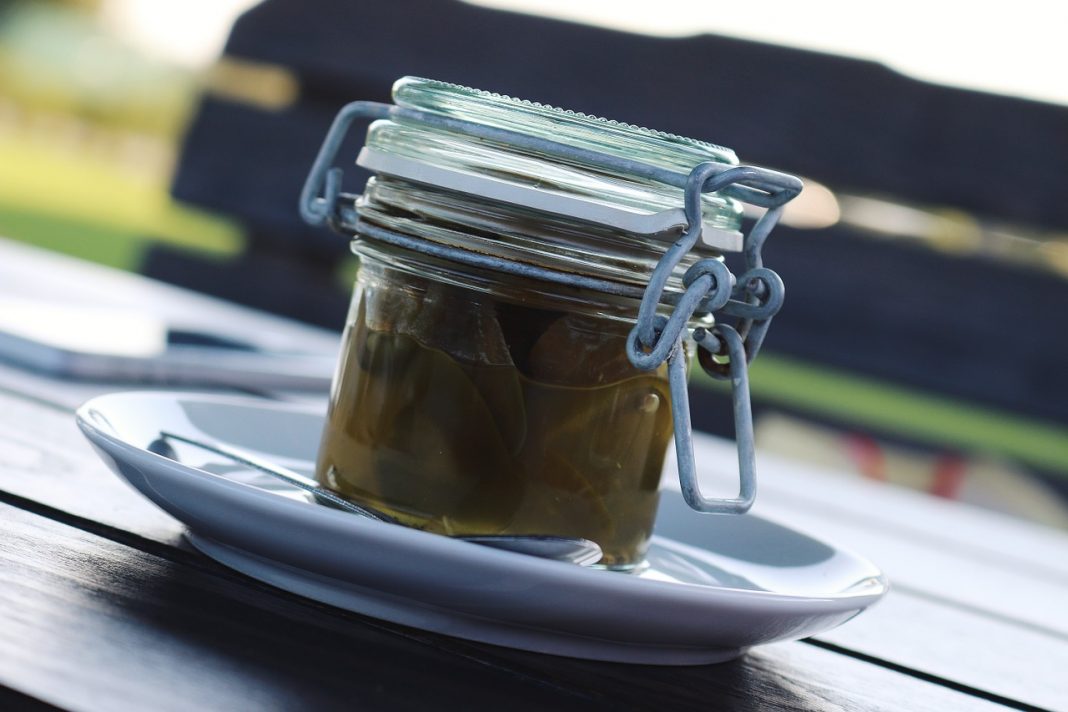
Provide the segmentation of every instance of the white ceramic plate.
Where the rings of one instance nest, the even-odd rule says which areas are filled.
[[[756,516],[711,516],[692,513],[677,493],[665,490],[646,570],[639,574],[616,573],[501,551],[364,518],[309,502],[304,493],[270,476],[248,470],[211,453],[174,442],[178,462],[146,449],[163,431],[228,444],[310,475],[324,417],[319,409],[254,399],[192,394],[140,392],[107,395],[89,401],[76,413],[79,426],[110,467],[139,491],[188,527],[190,541],[203,553],[250,576],[304,596],[367,615],[454,636],[521,649],[584,658],[635,663],[688,665],[730,660],[754,645],[809,636],[843,623],[877,601],[887,590],[886,580],[875,566],[862,558]]]

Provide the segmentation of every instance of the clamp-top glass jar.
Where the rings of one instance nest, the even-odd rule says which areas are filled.
[[[412,526],[444,534],[546,534],[587,538],[601,545],[605,567],[628,568],[640,563],[652,530],[663,458],[674,433],[679,451],[684,493],[694,507],[708,511],[744,511],[753,499],[753,462],[745,369],[782,297],[782,282],[760,264],[760,247],[783,205],[801,189],[796,178],[738,165],[733,152],[718,146],[430,80],[407,77],[394,85],[395,106],[358,102],[343,109],[325,141],[301,198],[304,217],[350,235],[361,260],[319,456],[317,477],[323,485]],[[687,362],[697,350],[706,369],[732,379],[742,475],[741,495],[733,500],[705,500],[694,482],[685,382]],[[340,169],[330,168],[343,136],[355,118],[374,118],[357,162],[375,173],[360,197],[341,193]],[[747,237],[742,235],[742,200],[771,208]],[[728,251],[745,252],[748,270],[736,281],[722,262]],[[737,330],[720,323],[723,314],[739,319]]]

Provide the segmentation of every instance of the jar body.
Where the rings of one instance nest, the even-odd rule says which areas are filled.
[[[740,166],[733,152],[713,144],[432,80],[405,76],[394,85],[394,106],[355,101],[338,113],[301,194],[301,213],[311,224],[328,224],[354,239],[353,248],[362,258],[317,466],[318,481],[351,499],[382,509],[408,525],[446,534],[537,534],[584,537],[602,546],[605,567],[628,568],[641,562],[654,520],[661,467],[678,415],[680,480],[689,504],[702,512],[739,513],[751,506],[755,471],[744,368],[783,297],[779,279],[760,267],[760,245],[781,212],[770,208],[753,229],[760,237],[748,245],[742,233],[742,202],[775,209],[800,191],[800,181],[769,170]],[[666,362],[675,387],[694,350],[690,328],[714,329],[716,310],[740,316],[741,333],[758,336],[749,344],[729,325],[701,346],[726,351],[705,366],[720,373],[729,364],[740,449],[740,495],[732,499],[704,499],[696,483],[687,407],[671,408]],[[341,170],[331,165],[352,120],[374,118],[356,162],[374,174],[357,200],[341,190]],[[664,345],[642,359],[627,338],[637,321],[639,300],[643,300],[643,342],[655,307]],[[747,270],[743,286],[711,261],[743,249]],[[639,363],[662,363],[654,372],[640,372],[629,362],[628,351]],[[752,292],[748,306],[723,302],[739,291]]]
[[[638,372],[627,359],[624,344],[635,314],[635,305],[605,302],[595,295],[560,294],[558,289],[357,240],[361,260],[317,466],[319,482],[349,498],[387,512],[408,525],[443,534],[546,534],[588,538],[602,546],[605,567],[627,568],[641,562],[654,524],[663,459],[673,434],[667,372]]]

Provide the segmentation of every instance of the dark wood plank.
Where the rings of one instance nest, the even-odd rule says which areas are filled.
[[[293,115],[324,104],[323,114],[349,100],[385,98],[394,79],[409,73],[438,78],[720,143],[736,149],[745,160],[799,172],[836,186],[895,196],[1053,227],[1068,227],[1068,209],[1057,186],[1068,154],[1063,128],[1068,117],[1065,107],[929,84],[900,74],[879,63],[725,37],[705,36],[670,38],[625,33],[569,22],[478,7],[467,3],[414,0],[355,4],[337,0],[318,4],[321,15],[310,16],[300,2],[265,2],[237,22],[227,47],[228,55],[290,67],[302,80],[301,104],[286,112],[260,111],[243,121],[212,113],[193,122],[174,189],[183,198],[301,235],[290,202],[320,141],[305,138],[304,121],[323,132],[329,119]],[[217,111],[252,112],[248,106],[216,102]],[[1000,181],[985,181],[991,166],[998,166]]]
[[[207,97],[191,125],[173,187],[178,198],[235,216],[251,227],[250,249],[263,254],[229,266],[162,253],[150,262],[156,274],[209,290],[314,320],[324,309],[295,310],[297,299],[280,302],[266,274],[278,263],[290,265],[287,282],[304,279],[308,293],[323,292],[335,258],[345,254],[343,242],[302,224],[292,205],[336,108],[353,99],[384,100],[397,76],[432,72],[437,77],[722,143],[737,149],[742,160],[798,172],[848,193],[885,196],[925,206],[962,208],[986,221],[1064,229],[1068,217],[1060,186],[1068,146],[1064,130],[1068,108],[924,83],[876,63],[720,37],[651,38],[438,0],[397,0],[372,5],[333,1],[316,22],[297,1],[261,3],[235,26],[228,52],[237,59],[285,65],[299,75],[300,101],[281,110],[267,110],[227,97]],[[823,231],[778,229],[767,262],[784,276],[791,295],[766,344],[770,351],[979,404],[1068,424],[1068,382],[1059,363],[1068,346],[1065,331],[1047,328],[1045,310],[1028,308],[1002,294],[1027,294],[1029,304],[1064,304],[1068,286],[1058,274],[993,258],[989,248],[970,254],[929,249],[931,240],[875,240],[843,199],[843,221]],[[362,126],[338,155],[349,185],[356,191],[362,178],[351,166]],[[989,349],[990,323],[1013,323],[1013,337]],[[907,221],[886,219],[881,226],[916,239]],[[331,312],[343,308],[344,297],[336,294]],[[986,180],[991,166],[996,164],[999,181]],[[289,36],[293,24],[303,27],[300,39]],[[424,18],[423,27],[411,27],[412,16]]]
[[[183,529],[177,521],[146,501],[141,495],[111,473],[95,454],[74,423],[72,411],[64,407],[56,407],[33,401],[0,390],[0,489],[13,494],[35,500],[75,515],[157,541],[176,544]]]
[[[990,610],[962,610],[959,600],[938,593],[894,589],[889,600],[843,627],[818,638],[891,663],[917,669],[961,685],[1038,705],[1049,705],[1068,696],[1068,682],[1056,672],[1056,662],[1068,655],[1068,638],[1023,625],[1027,621],[999,619]],[[74,427],[70,412],[0,392],[0,490],[42,506],[41,513],[55,517],[61,512],[83,520],[70,522],[111,539],[147,549],[154,543],[166,548],[181,547],[181,525],[154,507],[106,470]],[[835,516],[831,539],[855,542],[858,537],[872,538],[872,534],[848,528]],[[1000,569],[991,562],[981,573],[989,579],[1027,581],[1006,566]],[[787,475],[772,466],[762,498],[776,500],[777,480]],[[845,506],[856,506],[862,497],[847,484],[838,488]],[[896,558],[916,562],[921,573],[927,569],[918,562],[923,552],[915,546]],[[775,514],[784,521],[804,515],[789,508]],[[809,486],[815,490],[832,485],[813,475]],[[1005,649],[1026,650],[1028,655],[1005,657]],[[902,569],[903,579],[918,579],[918,575]],[[702,456],[716,454],[703,443]],[[889,537],[882,538],[880,546],[886,548]],[[945,556],[943,565],[952,565],[952,559]],[[1022,540],[1022,529],[1014,532]]]
[[[60,709],[55,706],[11,689],[0,686],[0,710],[7,710],[23,712],[44,712]]]
[[[884,605],[820,640],[895,664],[916,668],[955,683],[1040,705],[1065,697],[1066,684],[1048,668],[1064,655],[1064,635],[1045,630],[1065,623],[1061,600],[1068,571],[1063,536],[1041,535],[1036,528],[907,493],[841,479],[763,456],[761,510],[835,541],[849,541],[889,569],[898,589]],[[120,387],[105,384],[73,384],[28,375],[0,365],[0,388],[15,389],[29,398],[0,395],[0,489],[39,504],[53,516],[71,515],[79,526],[143,548],[155,542],[165,547],[180,547],[181,526],[113,477],[92,453],[71,422],[70,407],[93,394]],[[7,245],[9,259],[0,263],[5,288],[42,295],[87,295],[117,304],[127,301],[150,302],[163,313],[228,320],[263,330],[268,326],[289,338],[322,337],[313,330],[231,307],[142,279]],[[731,471],[734,457],[732,445],[699,437],[700,459],[708,471]],[[1036,578],[1044,584],[1022,592],[1029,605],[1019,606],[1020,593],[1008,597],[986,583],[994,579],[1030,582]],[[1004,649],[1029,650],[1029,655],[1001,659]],[[986,536],[993,524],[999,535]]]
[[[4,505],[0,509],[0,569],[3,624],[0,628],[0,675],[7,686],[55,704],[76,709],[269,709],[366,707],[410,709],[437,703],[444,707],[516,706],[527,709],[587,701],[587,695],[560,689],[548,681],[533,680],[424,644],[412,637],[265,590],[211,566],[200,568],[156,557]]]
[[[0,504],[0,683],[27,695],[71,709],[265,709],[362,707],[400,709],[435,707],[532,709],[617,707],[644,708],[712,707],[722,709],[864,710],[991,709],[992,703],[802,643],[773,646],[726,665],[670,669],[578,662],[467,643],[378,622],[290,596],[206,562],[153,555],[10,506]]]

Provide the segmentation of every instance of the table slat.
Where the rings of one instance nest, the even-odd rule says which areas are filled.
[[[880,566],[899,590],[912,590],[930,599],[938,598],[1059,635],[1068,635],[1068,574],[1061,571],[1068,556],[1068,534],[1046,527],[1032,525],[991,513],[980,533],[976,509],[959,503],[933,501],[931,497],[889,486],[826,473],[762,453],[759,458],[761,488],[753,511],[864,554]],[[701,434],[695,437],[695,450],[701,464],[700,475],[706,491],[721,492],[728,488],[737,457],[731,442]],[[1000,537],[1003,527],[1012,546],[1007,548]],[[675,476],[669,469],[666,482],[675,482]]]
[[[818,636],[823,640],[993,694],[1041,705],[1065,698],[1066,682],[1063,676],[1049,674],[1059,658],[1068,654],[1068,641],[973,612],[960,611],[952,601],[930,600],[894,589],[888,600],[837,630]],[[114,530],[103,535],[125,543],[142,539],[168,547],[181,547],[182,525],[158,509],[107,470],[75,427],[70,412],[0,393],[0,489],[43,506],[41,512],[57,517],[45,507],[85,519],[80,526],[103,525]],[[684,517],[679,538],[699,543],[701,516]],[[1003,656],[1006,649],[1029,650],[1027,656]],[[687,524],[696,528],[687,533]]]
[[[331,709],[358,705],[376,708],[454,708],[563,709],[675,707],[700,704],[716,708],[821,710],[834,709],[897,710],[993,709],[986,701],[801,643],[772,646],[725,665],[671,669],[579,662],[467,643],[372,620],[307,601],[251,581],[204,560],[202,565],[146,553],[12,507],[0,504],[0,682],[17,691],[71,709]]]

